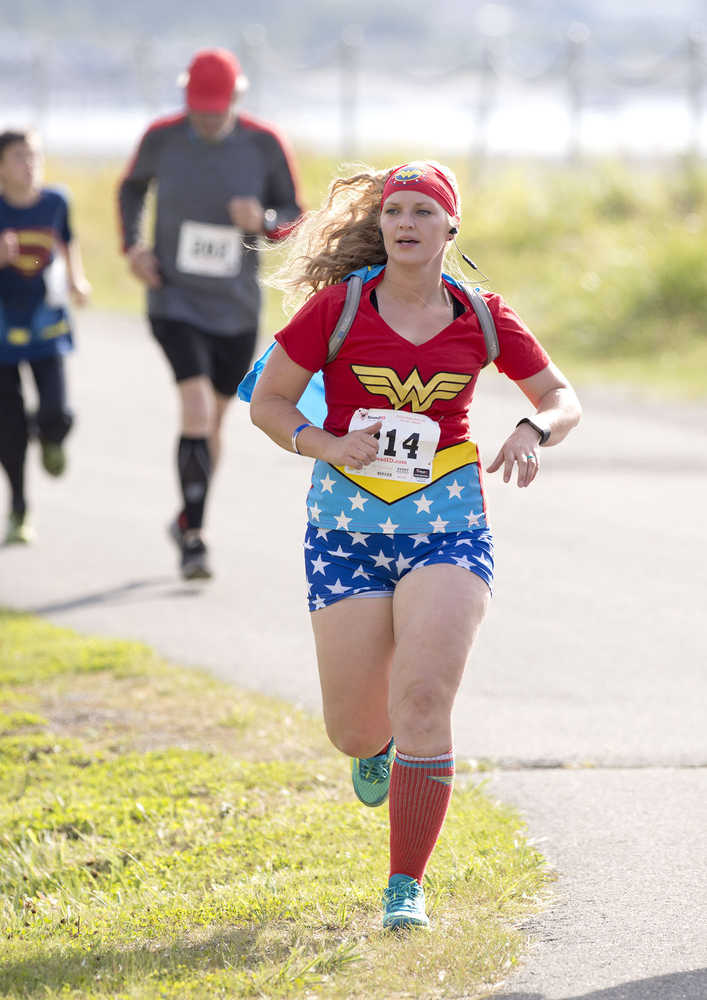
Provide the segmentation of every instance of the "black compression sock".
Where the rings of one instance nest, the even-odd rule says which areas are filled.
[[[211,460],[208,439],[204,437],[189,437],[182,435],[179,440],[177,460],[181,487],[184,501],[184,510],[189,530],[201,530],[211,471]]]

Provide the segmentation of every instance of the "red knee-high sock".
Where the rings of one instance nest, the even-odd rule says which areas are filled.
[[[442,828],[451,796],[454,776],[454,755],[451,751],[435,757],[416,757],[397,752],[392,768],[389,798],[390,830],[390,874],[405,874],[421,882],[427,864]]]

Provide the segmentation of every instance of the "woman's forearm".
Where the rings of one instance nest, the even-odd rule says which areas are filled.
[[[294,431],[303,424],[308,424],[297,436],[297,451],[302,455],[327,460],[328,447],[331,443],[333,436],[327,432],[311,424],[296,406],[289,400],[283,397],[269,397],[251,402],[250,411],[251,421],[278,445],[288,451],[293,452],[292,437]]]
[[[548,427],[550,434],[547,445],[558,445],[580,421],[582,410],[578,399],[573,389],[568,386],[549,390],[538,402],[536,412],[542,424]]]

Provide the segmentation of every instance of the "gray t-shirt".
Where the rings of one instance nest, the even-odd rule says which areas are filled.
[[[234,130],[222,140],[212,143],[199,138],[184,113],[155,121],[145,133],[119,187],[119,203],[124,250],[138,241],[145,198],[149,185],[155,182],[157,195],[154,243],[163,283],[161,288],[148,291],[148,312],[152,316],[186,321],[214,333],[234,335],[257,328],[260,305],[257,236],[239,234],[233,227],[226,207],[231,197],[256,197],[269,213],[274,228],[267,234],[277,239],[300,214],[293,171],[283,141],[271,127],[245,114],[239,114]]]

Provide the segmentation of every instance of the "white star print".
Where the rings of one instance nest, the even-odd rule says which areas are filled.
[[[311,515],[314,520],[318,521],[321,513],[321,509],[315,501],[314,505],[310,506],[309,509]]]
[[[328,529],[324,529],[320,527],[317,531],[316,539],[321,539],[328,540]]]
[[[346,515],[343,509],[338,516],[334,516],[337,523],[337,530],[346,530],[348,526],[352,519]]]
[[[430,509],[431,505],[434,501],[427,499],[424,494],[418,499],[414,499],[413,502],[416,505],[418,514],[423,513],[430,513]]]
[[[360,544],[366,547],[366,539],[370,536],[359,532],[349,532],[352,539],[352,544]]]
[[[472,511],[470,511],[466,518],[467,519],[469,528],[473,527],[483,518],[483,514],[477,514]]]
[[[384,534],[389,535],[393,535],[399,524],[394,524],[389,516],[385,523],[379,523],[379,526]]]
[[[334,585],[326,585],[332,594],[340,594],[344,593],[351,588],[346,587],[341,584],[340,579],[337,579]]]
[[[411,536],[414,540],[414,544],[413,548],[416,548],[418,544],[429,544],[429,535],[425,534],[414,534]]]
[[[348,498],[352,506],[352,510],[357,509],[363,511],[365,503],[368,502],[368,498],[363,498],[360,493],[360,490],[358,490],[355,496]]]
[[[449,499],[456,498],[461,498],[461,493],[465,487],[457,483],[456,478],[451,485],[445,486],[449,493]]]
[[[317,596],[314,601],[314,610],[318,610],[326,606],[325,602],[321,596]]]
[[[468,560],[466,556],[460,557],[454,557],[456,564],[468,570],[472,569],[472,563]]]
[[[395,563],[397,572],[399,577],[401,576],[404,570],[409,569],[412,562],[412,558],[404,558],[401,553]]]
[[[392,557],[388,557],[384,555],[382,549],[376,557],[374,565],[377,567],[383,567],[387,570],[393,561]]]
[[[442,520],[441,516],[439,514],[434,521],[429,522],[432,528],[434,533],[443,532],[445,527],[450,522]]]
[[[324,569],[331,563],[327,562],[324,562],[320,554],[312,563],[313,573],[317,573],[318,572],[325,576]]]
[[[334,557],[339,557],[348,558],[353,554],[348,552],[344,552],[340,544],[339,543],[338,550],[334,551],[329,550],[328,553]]]
[[[321,479],[320,481],[322,485],[322,492],[328,492],[333,494],[333,486],[337,481],[331,478],[327,470],[325,478]]]
[[[311,550],[313,547],[306,539],[303,543],[303,547],[307,550]]]
[[[361,564],[353,574],[353,578],[360,576],[367,580],[370,575],[365,572]]]
[[[455,547],[464,545],[468,545],[473,547],[473,540],[466,538],[460,538],[455,542]]]

